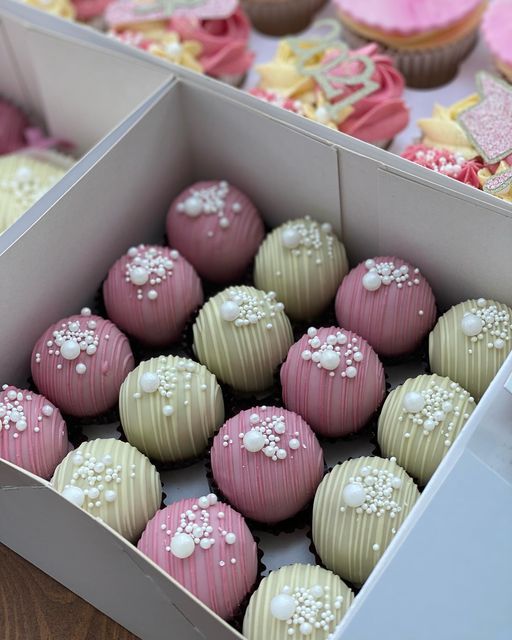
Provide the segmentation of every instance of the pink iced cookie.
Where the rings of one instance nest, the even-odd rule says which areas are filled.
[[[187,499],[174,503],[157,513],[148,524],[137,546],[146,555],[222,618],[229,619],[236,613],[238,607],[255,582],[258,568],[257,546],[243,518],[229,506],[218,501],[214,493],[197,499]]]
[[[346,276],[339,287],[335,302],[336,316],[340,325],[346,327],[364,337],[381,356],[399,356],[415,351],[436,321],[436,305],[434,296],[428,282],[415,267],[399,258],[386,256],[369,259],[361,263]]]
[[[127,253],[114,263],[103,286],[103,294],[108,317],[121,329],[145,343],[154,346],[162,346],[177,341],[193,311],[203,303],[203,295],[201,282],[194,269],[178,252],[167,247],[141,244],[130,248]]]
[[[58,409],[42,396],[31,391],[20,389],[14,386],[4,385],[0,394],[0,458],[7,460],[32,473],[46,479],[51,477],[56,467],[66,455],[69,449],[67,427]]]
[[[200,275],[214,282],[224,283],[239,279],[248,267],[264,237],[264,225],[258,212],[250,200],[236,188],[224,181],[206,181],[196,183],[184,191],[173,201],[167,216],[167,231],[169,243],[183,254],[196,269]]]
[[[93,416],[101,414],[114,406],[118,399],[120,387],[126,375],[134,368],[134,358],[127,338],[113,323],[98,316],[92,315],[90,309],[84,307],[80,315],[73,315],[50,326],[38,340],[33,349],[31,360],[31,370],[34,381],[38,389],[64,412],[76,416]]]
[[[276,523],[293,516],[312,499],[323,475],[323,452],[313,431],[299,415],[279,408],[262,406],[243,411],[226,422],[215,438],[211,452],[211,460],[213,475],[218,487],[234,507],[247,517],[267,523]]]
[[[25,132],[30,125],[28,119],[22,111],[7,101],[0,99],[0,155],[14,152],[26,146],[27,144],[25,136]]]
[[[301,415],[317,433],[330,437],[343,436],[357,431],[363,427],[380,405],[385,393],[385,379],[383,367],[377,355],[366,341],[351,331],[334,327],[317,329],[312,326],[305,335],[291,347],[286,360],[281,369],[281,379],[283,399],[287,408]]]

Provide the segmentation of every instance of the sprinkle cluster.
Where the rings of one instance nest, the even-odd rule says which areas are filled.
[[[155,372],[146,372],[141,375],[138,382],[140,390],[133,394],[134,399],[138,400],[142,397],[142,393],[152,394],[158,391],[164,402],[162,409],[162,413],[166,416],[171,416],[174,412],[174,407],[171,403],[173,397],[177,392],[177,387],[182,377],[184,391],[191,393],[193,375],[199,373],[199,364],[185,358],[175,359],[174,364],[170,365],[166,356],[159,356],[158,367]],[[186,397],[183,401],[184,406],[190,405],[190,397]],[[207,384],[203,383],[200,387],[201,392],[206,392],[207,388]]]
[[[279,594],[272,598],[270,605],[271,614],[274,618],[287,622],[287,635],[292,636],[298,633],[303,636],[309,636],[317,630],[329,632],[336,617],[333,611],[341,608],[344,600],[343,596],[339,595],[333,598],[329,586],[314,585],[310,587],[296,587],[284,586]]]
[[[143,291],[141,287],[149,282],[151,287],[155,287],[159,285],[173,275],[174,261],[180,257],[178,251],[172,250],[168,258],[161,249],[154,247],[146,247],[143,243],[138,246],[130,248],[127,253],[129,260],[127,260],[125,270],[125,281],[137,286],[137,300],[143,300]],[[156,300],[158,296],[157,289],[151,288],[146,293],[147,298],[151,300]]]
[[[354,508],[358,514],[364,513],[381,517],[387,512],[390,518],[395,518],[401,510],[401,506],[393,499],[393,495],[402,485],[401,479],[390,471],[369,466],[363,466],[360,471],[360,476],[350,477],[348,482],[343,489],[342,495],[343,505],[340,509],[343,513],[347,507]],[[390,461],[396,461],[392,457]]]
[[[410,287],[414,285],[419,285],[420,281],[418,277],[419,269],[415,268],[413,272],[415,277],[411,278],[407,264],[397,268],[393,262],[383,262],[377,263],[372,258],[365,261],[365,266],[368,271],[362,278],[362,284],[365,289],[369,291],[377,291],[383,285],[388,286],[395,283],[398,289],[402,289],[405,283]]]
[[[28,208],[48,191],[59,179],[58,175],[52,174],[43,179],[36,174],[29,166],[20,166],[17,170],[13,177],[4,179],[0,181],[0,189],[13,196],[17,204],[25,208]]]
[[[60,329],[53,332],[53,340],[48,340],[46,345],[48,356],[55,357],[61,356],[66,360],[72,361],[77,359],[82,352],[92,357],[96,354],[99,344],[99,337],[95,331],[97,324],[95,320],[90,319],[86,321],[75,320],[63,322]],[[77,374],[82,375],[87,372],[87,365],[84,363],[78,363],[75,368]],[[82,308],[81,313],[84,318],[90,316],[91,312],[89,308]],[[35,360],[36,364],[40,364],[41,360],[41,355],[39,352],[35,354]],[[62,363],[57,363],[56,368],[62,371]],[[107,333],[103,338],[106,340],[110,339]]]
[[[274,462],[288,458],[288,453],[281,443],[285,436],[286,430],[286,424],[284,415],[273,415],[270,417],[261,417],[258,413],[254,413],[249,416],[249,422],[250,430],[244,433],[240,432],[241,447],[246,449],[249,453],[256,453],[260,452]],[[292,437],[288,439],[288,447],[293,451],[298,449],[302,446],[299,437],[299,432],[294,432]],[[223,446],[228,446],[233,443],[228,436],[224,436]],[[266,405],[260,408],[265,411]]]
[[[117,498],[116,485],[121,484],[123,471],[122,465],[115,465],[111,455],[106,453],[100,460],[89,453],[83,454],[78,450],[72,457],[72,462],[75,468],[69,485],[65,486],[62,492],[63,496],[78,506],[82,506],[87,501],[88,509],[100,508],[104,502],[113,503]],[[132,463],[129,475],[131,479],[135,478],[136,465]]]
[[[332,226],[328,223],[320,224],[307,216],[304,221],[291,222],[284,227],[281,232],[281,244],[287,249],[291,250],[292,255],[298,256],[305,255],[312,258],[315,257],[315,261],[317,265],[322,265],[322,260],[318,253],[323,250],[324,242],[323,236],[325,236],[327,255],[331,260],[334,257],[333,250],[334,237],[332,233]]]
[[[461,320],[461,328],[463,333],[469,338],[471,343],[486,340],[488,349],[493,349],[502,350],[505,346],[506,342],[510,341],[510,316],[508,312],[504,310],[499,310],[495,304],[489,304],[483,297],[477,300],[477,306],[471,308],[470,312],[465,313]],[[471,346],[467,349],[469,354],[473,353]]]
[[[24,432],[29,428],[28,421],[23,403],[32,401],[32,394],[12,389],[7,390],[9,385],[3,385],[2,388],[4,392],[3,397],[0,397],[0,433],[3,428],[6,432],[10,430],[13,438],[17,439],[20,433]],[[36,434],[40,432],[40,425],[43,421],[43,417],[51,417],[53,413],[54,409],[51,405],[47,404],[41,408],[41,414],[37,416],[37,424],[33,426],[33,430]]]
[[[228,216],[229,212],[227,209],[226,198],[229,192],[229,184],[225,181],[220,181],[219,183],[203,189],[192,189],[190,195],[183,201],[177,204],[177,210],[190,217],[196,217],[203,214],[208,215],[216,215],[218,218],[218,223],[221,229],[226,229],[230,226],[231,222]],[[238,215],[242,209],[242,205],[238,202],[234,202],[231,206],[231,212]],[[213,237],[213,231],[208,231],[208,236]]]
[[[440,433],[447,438],[444,443],[447,447],[451,445],[450,435],[455,425],[452,418],[460,418],[462,408],[459,402],[465,402],[474,403],[474,400],[467,391],[454,382],[450,384],[449,391],[431,380],[429,387],[418,392],[412,391],[405,394],[403,398],[403,411],[405,415],[398,418],[401,423],[405,419],[422,428],[424,436],[429,436],[440,424],[443,429]],[[464,421],[468,418],[469,414],[463,413]],[[403,437],[410,438],[410,433],[406,432]]]
[[[350,341],[346,334],[341,331],[327,336],[323,343],[318,336],[317,328],[311,327],[307,331],[309,338],[308,342],[310,349],[304,350],[301,355],[302,359],[306,361],[312,361],[319,368],[329,371],[329,376],[334,377],[338,370],[342,378],[355,378],[357,374],[357,368],[355,364],[362,362],[363,358],[361,347],[356,337],[352,338]]]
[[[233,322],[236,327],[241,327],[256,324],[264,320],[269,331],[273,328],[272,322],[267,319],[275,317],[276,313],[284,310],[284,305],[275,300],[276,294],[272,291],[264,294],[262,297],[257,297],[237,288],[230,288],[227,293],[230,298],[223,302],[220,307],[220,317],[227,322]],[[266,310],[267,306],[271,309],[268,313]]]
[[[460,174],[466,163],[465,158],[460,154],[450,152],[450,151],[431,148],[420,149],[414,150],[413,157],[409,157],[409,159],[420,165],[428,168],[436,172],[455,178]]]
[[[210,494],[199,498],[196,503],[192,504],[191,508],[181,513],[179,524],[173,532],[164,521],[159,527],[170,537],[169,543],[165,548],[167,552],[180,559],[189,558],[195,551],[197,546],[206,551],[215,545],[217,540],[216,535],[219,534],[221,539],[229,549],[238,541],[235,533],[227,531],[219,525],[216,533],[209,512],[209,508],[217,504],[218,500],[216,494]],[[224,512],[220,511],[216,514],[218,520],[222,521],[224,517]],[[236,564],[236,557],[230,557],[229,564]],[[226,560],[219,560],[219,566],[225,566]]]

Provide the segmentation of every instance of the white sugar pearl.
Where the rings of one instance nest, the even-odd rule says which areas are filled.
[[[339,353],[333,350],[326,350],[321,353],[320,358],[320,363],[323,368],[330,371],[335,370],[339,366],[340,362],[340,357]]]
[[[156,290],[152,289],[150,290],[149,290],[147,294],[147,298],[151,300],[156,300],[158,296],[158,292]]]
[[[170,416],[174,413],[174,409],[171,404],[169,406],[168,404],[163,406],[162,411],[165,416]]]
[[[440,422],[444,420],[445,418],[445,414],[443,411],[439,410],[436,410],[433,415],[433,419],[438,422]]]
[[[16,400],[17,396],[17,392],[14,390],[10,390],[7,394],[7,396],[9,400]]]
[[[83,456],[79,453],[73,454],[72,461],[75,466],[81,466],[84,460]]]
[[[179,533],[172,538],[170,545],[170,550],[173,555],[178,558],[183,559],[187,558],[193,554],[195,549],[195,544],[193,539],[188,535],[184,533]]]
[[[301,235],[298,230],[294,227],[288,227],[283,229],[281,233],[281,238],[282,244],[285,248],[292,249],[298,247],[301,241]]]
[[[264,434],[259,431],[255,430],[250,430],[244,435],[243,442],[245,449],[251,453],[255,453],[262,450],[265,445],[265,438]]]
[[[232,545],[233,544],[236,542],[236,536],[234,533],[230,532],[228,532],[225,537],[224,539],[225,539],[226,544]]]
[[[74,360],[79,356],[80,352],[80,347],[78,343],[74,340],[66,340],[62,345],[60,349],[61,354],[64,359],[69,360]]]
[[[407,393],[406,393],[403,399],[403,406],[407,412],[415,413],[420,411],[425,407],[425,402],[424,398],[422,394],[417,392],[412,391]]]
[[[141,376],[139,384],[142,390],[147,393],[151,393],[157,390],[160,385],[160,381],[159,376],[155,373],[150,372],[146,372]]]
[[[283,449],[278,449],[276,454],[278,459],[285,459],[287,456],[287,452]]]
[[[423,426],[422,424],[424,430],[429,432],[434,430],[436,424],[432,419],[428,419],[423,422]]]
[[[142,286],[147,282],[149,278],[149,274],[148,270],[143,267],[139,266],[130,271],[130,278],[131,282],[135,285]]]
[[[27,422],[24,420],[18,420],[16,424],[16,428],[18,431],[22,431],[26,430],[27,426]]]
[[[362,485],[355,483],[348,483],[344,488],[342,494],[343,500],[346,505],[354,508],[359,507],[365,502],[366,498],[366,492]]]
[[[315,337],[317,333],[317,329],[314,327],[310,327],[309,329],[308,327],[307,333],[310,338],[314,338]]]
[[[361,362],[363,359],[363,354],[359,351],[353,355],[354,362]]]
[[[313,631],[313,625],[308,622],[303,622],[300,626],[299,628],[302,635],[310,635]]]
[[[463,317],[461,321],[461,327],[464,334],[469,337],[476,336],[481,332],[483,327],[483,320],[474,314],[470,313],[466,313]]]
[[[311,587],[310,591],[314,598],[322,598],[324,594],[324,590],[322,586],[319,585],[315,585]]]
[[[218,500],[217,496],[213,493],[211,493],[207,495],[207,496],[209,503],[210,506],[217,504]]]
[[[371,269],[375,267],[375,261],[372,259],[367,259],[365,262],[365,266],[367,269]]]
[[[442,408],[445,413],[449,413],[453,411],[453,405],[451,402],[447,401],[442,403]]]
[[[207,550],[210,548],[211,543],[209,538],[205,538],[201,539],[199,544],[202,549]]]
[[[86,365],[82,363],[78,363],[75,368],[77,374],[82,375],[86,373],[87,369]]]
[[[104,495],[106,501],[110,503],[111,502],[115,501],[115,500],[117,496],[116,492],[112,490],[107,490]]]
[[[85,497],[83,491],[78,487],[69,485],[64,488],[62,492],[62,496],[77,506],[81,507],[84,503]]]
[[[198,500],[198,506],[202,509],[206,509],[210,506],[209,501],[207,496],[201,496]]]
[[[290,449],[295,450],[299,449],[300,445],[300,441],[298,439],[294,438],[289,441],[289,445]]]
[[[354,378],[357,374],[357,370],[355,367],[351,366],[348,366],[345,372],[347,378]]]
[[[280,594],[272,598],[270,605],[271,613],[276,619],[285,621],[292,617],[296,609],[296,602],[294,598],[286,594]]]
[[[362,284],[365,289],[369,291],[375,291],[379,289],[382,283],[381,276],[375,271],[370,271],[364,275],[362,280]]]
[[[96,499],[99,495],[99,491],[97,488],[93,487],[88,490],[88,495],[90,499]]]
[[[223,302],[220,308],[220,314],[221,318],[225,321],[231,322],[235,320],[239,317],[240,313],[240,308],[238,304],[233,301],[229,300],[224,302]]]
[[[184,211],[187,215],[191,217],[195,217],[201,214],[203,209],[202,203],[200,199],[194,196],[190,196],[185,200],[184,205]]]
[[[505,344],[504,340],[500,338],[499,338],[494,341],[494,346],[496,349],[500,349],[504,348]]]

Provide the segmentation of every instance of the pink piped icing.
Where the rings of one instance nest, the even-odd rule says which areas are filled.
[[[34,381],[38,389],[64,412],[76,416],[93,416],[101,414],[114,406],[118,400],[119,390],[124,378],[134,367],[134,358],[127,338],[112,322],[91,314],[89,309],[84,308],[81,314],[68,317],[50,326],[36,342],[31,357],[31,370]]]
[[[434,325],[436,318],[436,304],[430,285],[417,268],[397,257],[379,256],[361,263],[346,276],[339,287],[335,302],[336,316],[340,325],[349,328],[365,338],[381,356],[398,356],[410,353],[416,350],[425,336]]]
[[[27,144],[25,136],[26,131],[30,124],[28,119],[22,111],[7,101],[0,99],[0,155],[14,152],[26,146]]]
[[[298,414],[275,407],[254,407],[240,413],[226,422],[214,439],[211,454],[213,476],[220,490],[235,508],[245,516],[255,520],[270,523],[280,522],[294,515],[312,499],[323,475],[323,452],[317,439],[310,427]]]
[[[174,503],[157,513],[148,524],[138,544],[138,548],[178,582],[221,617],[227,619],[232,617],[256,580],[258,565],[256,544],[243,518],[228,505],[217,501],[213,493],[198,499],[187,499]],[[185,536],[185,543],[192,547],[190,556],[183,558],[176,556],[172,540],[176,534]],[[199,541],[194,544],[194,533],[199,534],[195,539]],[[204,540],[215,540],[209,544]],[[199,528],[194,532],[194,526]]]
[[[483,18],[482,27],[482,33],[485,41],[494,56],[506,65],[512,65],[512,2],[509,0],[494,0],[489,6]]]
[[[58,409],[44,397],[34,392],[12,386],[4,385],[0,393],[0,458],[7,460],[32,473],[46,479],[50,479],[56,467],[67,454],[70,446],[68,439],[67,427]]]
[[[200,279],[191,264],[175,250],[155,245],[139,245],[130,248],[127,253],[114,263],[103,285],[103,294],[108,317],[122,330],[149,345],[162,346],[177,341],[193,311],[203,303],[203,293]]]
[[[484,165],[481,158],[477,157],[469,160],[450,151],[433,148],[423,144],[411,144],[401,154],[402,157],[424,167],[443,174],[476,188],[481,188],[480,182],[478,178],[478,172]]]
[[[261,217],[252,202],[238,189],[224,181],[207,181],[196,183],[181,193],[172,203],[167,216],[167,232],[169,243],[183,254],[201,276],[218,283],[231,282],[240,278],[248,267],[264,237],[264,227]]]
[[[367,422],[381,404],[385,391],[385,381],[384,370],[378,356],[365,340],[353,332],[335,327],[317,329],[313,328],[291,347],[280,372],[284,404],[288,409],[300,414],[317,433],[330,437],[343,436],[360,430]],[[335,367],[337,358],[339,362]]]
[[[239,7],[232,15],[223,19],[207,20],[202,20],[194,16],[187,16],[171,17],[169,25],[171,30],[177,32],[183,40],[191,40],[200,42],[202,49],[199,60],[206,74],[216,77],[231,75],[245,74],[252,65],[255,54],[247,49],[250,35],[250,24],[243,10]]]
[[[76,11],[76,18],[80,21],[87,21],[99,16],[102,16],[106,9],[113,0],[72,0],[72,3]]]
[[[358,75],[364,71],[363,61],[357,60],[357,56],[369,57],[373,62],[375,66],[371,79],[378,84],[379,88],[356,102],[352,106],[354,110],[352,114],[341,123],[338,128],[343,132],[368,142],[385,141],[392,139],[397,133],[405,128],[409,120],[409,111],[403,99],[405,83],[403,76],[395,67],[392,60],[389,56],[380,53],[376,44],[372,43],[364,47],[349,52],[349,58],[329,71],[329,78]],[[339,88],[344,89],[342,94],[333,101],[334,104],[359,90],[361,85],[344,85],[340,83]],[[340,52],[331,49],[324,58],[324,62],[332,61]]]
[[[266,102],[296,113],[301,114],[303,110],[300,101],[285,97],[271,91],[257,87],[248,90],[250,94]]]
[[[481,4],[482,0],[366,0],[358,2],[351,0],[333,0],[336,7],[353,20],[366,26],[388,32],[407,36],[440,29],[447,28],[465,18]]]

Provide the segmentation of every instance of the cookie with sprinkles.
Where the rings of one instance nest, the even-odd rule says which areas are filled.
[[[201,601],[224,619],[231,619],[256,580],[258,568],[257,545],[243,518],[227,504],[219,502],[213,493],[196,499],[187,499],[176,502],[158,512],[148,524],[137,546],[146,555]]]
[[[234,186],[224,180],[220,181],[206,181],[195,183],[180,194],[172,203],[167,216],[167,233],[170,244],[178,250],[195,268],[201,276],[213,282],[224,283],[240,279],[252,260],[264,236],[264,225],[259,213],[249,198]]]
[[[52,325],[45,331],[35,344],[31,358],[31,373],[37,388],[63,412],[78,417],[99,415],[112,408],[117,402],[121,385],[126,376],[134,367],[134,358],[127,338],[111,321],[92,314],[90,308],[83,308],[80,314],[67,317]]]

